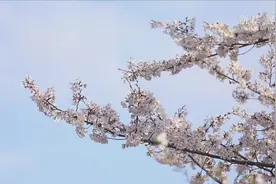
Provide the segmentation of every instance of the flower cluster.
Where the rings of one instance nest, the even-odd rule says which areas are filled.
[[[88,133],[91,140],[98,143],[107,144],[109,139],[124,140],[123,148],[134,147],[144,143],[148,150],[148,155],[160,163],[182,168],[190,166],[201,170],[190,179],[192,184],[202,184],[211,179],[219,183],[226,184],[228,180],[226,176],[235,165],[237,175],[235,183],[257,183],[264,182],[275,184],[275,159],[276,155],[275,140],[275,69],[275,52],[271,46],[275,41],[275,21],[264,13],[243,21],[232,27],[222,23],[206,23],[204,27],[205,35],[201,36],[195,33],[195,18],[178,21],[163,23],[155,21],[151,21],[152,28],[162,28],[165,34],[170,35],[177,44],[182,47],[185,52],[183,55],[167,60],[143,62],[131,59],[126,70],[122,69],[125,80],[129,82],[131,91],[121,103],[122,107],[127,109],[131,117],[129,123],[122,123],[119,116],[110,104],[101,106],[87,99],[83,92],[87,85],[82,83],[79,79],[70,84],[73,93],[72,102],[75,108],[66,110],[58,108],[55,103],[55,92],[52,87],[42,92],[31,78],[27,77],[23,83],[24,87],[30,90],[32,99],[37,105],[39,111],[56,120],[62,120],[74,126],[78,136],[83,137]],[[133,88],[133,82],[137,82],[141,78],[149,80],[155,77],[160,77],[162,72],[169,72],[174,75],[193,66],[197,66],[208,72],[222,82],[227,81],[237,87],[232,93],[234,99],[241,103],[245,103],[249,100],[256,100],[266,107],[267,111],[262,111],[251,114],[238,107],[224,114],[209,117],[203,121],[202,126],[193,129],[187,118],[187,111],[185,107],[180,108],[171,118],[166,114],[165,110],[152,92],[140,88],[137,84]],[[255,77],[252,68],[244,68],[239,61],[239,56],[246,53],[241,53],[241,49],[253,48],[268,47],[268,54],[261,56],[259,62],[262,69]],[[222,58],[229,59],[229,63],[221,63]],[[226,124],[231,124],[229,129],[224,128]],[[239,121],[231,121],[233,118],[239,118]]]

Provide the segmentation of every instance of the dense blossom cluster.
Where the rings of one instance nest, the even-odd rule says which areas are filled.
[[[45,92],[40,91],[34,81],[28,76],[23,83],[24,87],[30,90],[32,94],[31,98],[37,104],[39,111],[56,120],[63,120],[75,127],[78,136],[83,137],[88,133],[93,142],[107,144],[109,139],[124,140],[123,148],[134,147],[143,144],[148,148],[148,155],[160,163],[184,168],[188,166],[201,169],[198,173],[190,179],[192,184],[202,184],[211,179],[220,184],[228,183],[227,173],[235,168],[237,175],[234,183],[268,183],[275,184],[275,162],[276,158],[275,137],[275,61],[275,53],[271,45],[275,44],[275,21],[265,13],[240,22],[233,27],[220,23],[204,24],[205,35],[201,36],[195,33],[195,18],[178,21],[164,23],[153,21],[151,23],[152,28],[162,28],[164,32],[172,37],[174,41],[184,49],[184,54],[168,60],[143,62],[131,59],[127,68],[123,71],[125,80],[129,82],[131,91],[122,103],[122,107],[126,108],[131,116],[130,122],[126,124],[121,122],[119,117],[110,104],[102,107],[87,99],[82,93],[87,86],[78,80],[70,84],[73,94],[72,103],[76,109],[62,110],[55,105],[55,90],[50,88]],[[160,77],[162,72],[169,72],[174,75],[185,69],[195,66],[206,70],[222,82],[226,81],[237,86],[232,95],[239,103],[245,103],[249,100],[257,100],[269,110],[256,112],[253,115],[238,107],[233,109],[226,113],[205,119],[202,125],[194,129],[187,120],[187,111],[185,106],[181,108],[172,117],[168,116],[160,103],[151,92],[142,89],[133,83],[142,78],[149,80],[155,77]],[[268,47],[268,53],[260,57],[261,72],[253,78],[254,74],[252,68],[244,68],[239,62],[240,49]],[[224,125],[234,117],[238,117],[241,121],[232,123],[229,130],[222,129]],[[219,64],[222,58],[230,58],[227,66]]]

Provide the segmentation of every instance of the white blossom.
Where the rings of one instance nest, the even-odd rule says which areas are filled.
[[[97,143],[107,144],[109,139],[119,139],[124,141],[122,148],[134,147],[144,144],[148,150],[148,155],[159,163],[179,167],[191,166],[203,171],[191,177],[190,184],[202,184],[207,182],[210,178],[224,184],[229,182],[226,176],[232,169],[231,165],[235,166],[233,170],[237,173],[236,183],[252,183],[261,184],[265,182],[275,184],[275,126],[275,52],[271,46],[275,43],[275,21],[265,13],[241,21],[235,26],[231,27],[223,23],[205,23],[204,28],[204,35],[195,34],[195,18],[164,23],[152,21],[150,27],[163,29],[164,33],[169,35],[185,51],[182,55],[166,60],[144,62],[131,58],[126,69],[122,69],[123,77],[130,87],[130,92],[121,103],[122,108],[126,108],[130,116],[129,122],[121,122],[120,117],[110,104],[102,106],[88,100],[83,92],[87,86],[79,79],[71,83],[72,97],[72,104],[75,108],[61,109],[56,105],[55,88],[49,88],[45,91],[41,91],[32,78],[28,77],[23,81],[23,86],[31,92],[31,99],[36,104],[39,111],[56,120],[63,120],[74,127],[78,136],[83,137],[88,133],[91,140]],[[180,108],[173,116],[169,116],[160,102],[153,93],[140,87],[137,82],[142,79],[149,81],[160,76],[162,72],[169,72],[174,75],[193,67],[198,67],[206,71],[217,79],[235,86],[232,92],[232,97],[238,102],[233,110],[224,114],[210,116],[202,121],[200,125],[194,128],[188,119],[186,107]],[[251,47],[257,49],[261,47],[269,49],[266,53],[259,58],[260,71],[255,71],[251,68],[246,68],[240,58],[241,49],[249,49]],[[264,108],[253,113],[246,112],[240,105],[252,100],[261,104]],[[258,61],[250,60],[249,64]]]

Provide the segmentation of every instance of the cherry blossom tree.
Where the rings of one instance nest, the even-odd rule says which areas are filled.
[[[71,84],[73,108],[61,109],[55,103],[55,91],[52,87],[44,91],[40,91],[34,80],[28,77],[23,81],[23,86],[31,92],[31,98],[36,104],[39,111],[55,120],[62,120],[75,127],[77,135],[82,138],[88,134],[93,142],[105,144],[113,140],[123,140],[122,148],[136,147],[142,144],[147,148],[147,154],[161,164],[165,164],[182,168],[197,168],[198,173],[192,177],[190,183],[195,184],[202,184],[212,180],[220,184],[224,184],[229,182],[226,176],[230,171],[236,172],[235,183],[271,183],[275,184],[275,161],[276,157],[275,140],[275,53],[273,46],[275,42],[275,22],[273,18],[265,13],[239,21],[236,26],[231,27],[223,23],[204,23],[204,35],[200,35],[195,32],[195,19],[186,18],[186,20],[163,23],[156,21],[151,21],[151,27],[161,29],[183,48],[184,54],[168,60],[143,62],[131,59],[125,69],[121,69],[124,81],[129,85],[130,92],[121,103],[122,107],[127,109],[131,116],[130,122],[121,122],[119,116],[110,104],[101,106],[87,99],[83,92],[87,85],[78,79]],[[171,118],[166,114],[165,110],[152,92],[142,89],[139,85],[138,81],[144,79],[149,81],[156,77],[160,77],[162,72],[169,72],[174,76],[183,70],[197,66],[207,71],[218,80],[235,86],[232,95],[238,104],[232,110],[205,120],[197,128],[193,128],[187,120],[187,110],[185,106],[180,108]],[[259,62],[260,70],[253,73],[252,69],[243,67],[239,62],[239,57],[249,52],[253,48],[265,48],[266,52],[259,58],[252,62]],[[246,103],[250,100],[260,104],[264,107],[259,111],[251,114],[243,109],[240,104]],[[222,128],[225,124],[230,122],[232,126],[228,129]],[[240,121],[231,122],[231,119],[238,117]]]

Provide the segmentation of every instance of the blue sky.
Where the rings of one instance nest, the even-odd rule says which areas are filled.
[[[213,22],[224,22],[232,25],[236,23],[240,15],[250,16],[262,12],[274,13],[275,5],[273,1],[219,1],[147,2],[50,2],[39,2],[0,2],[0,71],[2,76],[0,80],[2,87],[0,99],[2,116],[0,134],[0,183],[7,184],[46,184],[65,183],[69,184],[86,183],[108,184],[112,183],[129,184],[167,183],[180,184],[187,183],[184,174],[173,172],[171,167],[161,165],[146,156],[145,150],[142,146],[125,150],[121,149],[120,142],[113,142],[108,145],[94,144],[88,137],[82,139],[78,138],[72,127],[63,122],[55,122],[38,112],[27,91],[21,86],[21,82],[27,74],[31,75],[42,89],[54,86],[57,91],[57,102],[62,107],[69,107],[71,96],[68,83],[78,77],[88,84],[87,96],[102,105],[110,102],[120,113],[122,120],[127,121],[129,116],[120,106],[120,102],[128,92],[128,88],[120,79],[122,75],[117,69],[125,67],[130,57],[143,60],[162,59],[167,59],[181,53],[181,49],[166,35],[160,30],[150,30],[149,21],[154,20],[164,21],[168,20],[183,19],[187,16],[197,18],[197,25],[200,32],[202,21]],[[155,93],[170,114],[174,113],[176,109],[185,104],[188,108],[190,121],[196,124],[200,124],[206,115],[216,115],[230,110],[235,102],[231,98],[231,87],[216,80],[200,69],[194,68],[172,77],[165,74],[161,79],[141,83],[142,87],[149,89]],[[247,60],[252,60],[259,56],[259,51],[250,54]],[[246,106],[250,110],[259,109],[259,106]]]

